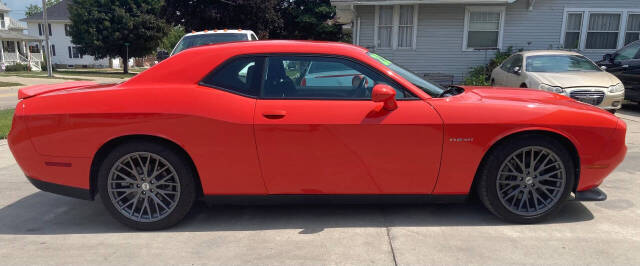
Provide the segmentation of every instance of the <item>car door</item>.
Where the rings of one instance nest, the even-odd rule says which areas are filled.
[[[412,95],[390,79],[372,68],[350,59],[329,56],[315,55],[297,56],[275,55],[268,57],[261,95],[257,102],[254,122],[257,147],[265,183],[270,194],[423,194],[431,192],[435,184],[439,167],[442,145],[442,120],[430,105]],[[381,104],[370,101],[370,94],[374,84],[390,84],[397,92],[398,108],[392,112],[381,109]],[[302,84],[310,64],[341,64],[330,76],[326,76],[321,84],[310,86]],[[352,76],[352,82],[346,85],[340,80],[346,75]],[[336,73],[340,68],[343,74]]]

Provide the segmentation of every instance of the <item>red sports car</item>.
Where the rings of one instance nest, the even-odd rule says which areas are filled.
[[[187,214],[195,200],[204,198],[223,199],[233,196],[263,200],[299,197],[328,197],[345,201],[363,198],[433,200],[461,199],[474,192],[492,213],[508,221],[524,223],[538,222],[556,212],[573,192],[578,200],[604,200],[607,196],[596,188],[625,157],[625,123],[607,112],[560,95],[546,92],[506,88],[472,87],[441,87],[361,47],[338,43],[287,41],[260,41],[211,45],[190,49],[168,59],[121,84],[105,85],[81,82],[34,86],[21,89],[8,144],[29,181],[42,190],[92,200],[98,193],[106,208],[118,221],[137,229],[160,229],[176,224]]]

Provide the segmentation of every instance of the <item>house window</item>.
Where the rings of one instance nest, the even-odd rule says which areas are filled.
[[[640,40],[640,13],[636,13],[638,14],[630,14],[628,15],[627,24],[625,36],[625,45],[637,40]]]
[[[417,32],[418,6],[416,5],[385,5],[381,6],[376,6],[375,35],[375,44],[376,48],[396,49],[411,48],[415,48],[415,40]]]
[[[413,48],[413,43],[414,34],[413,32],[415,27],[414,14],[414,6],[410,5],[404,5],[400,7],[399,15],[398,42],[398,48]]]
[[[48,28],[49,36],[52,36],[52,29],[51,24],[48,24]]]
[[[42,24],[38,24],[39,37],[40,36],[44,35],[43,34],[43,31]]]
[[[15,43],[14,41],[6,41],[5,43],[6,45],[4,46],[5,52],[10,53],[14,53],[16,52],[16,48]]]
[[[70,29],[68,28],[70,28],[70,24],[65,24],[64,27],[65,32],[65,36],[70,36],[70,32],[69,34]]]
[[[617,49],[618,38],[620,27],[620,14],[590,13],[586,41],[586,49]]]
[[[583,17],[583,13],[569,13],[567,16],[567,20],[565,36],[564,43],[564,48],[569,49],[578,49],[581,35]]]
[[[378,35],[377,44],[377,48],[392,48],[393,22],[393,16],[394,6],[381,6],[378,10],[378,16],[377,37]]]
[[[79,52],[78,48],[77,47],[73,47],[69,46],[68,48],[69,58],[82,58],[82,56]]]
[[[55,45],[51,45],[50,49],[51,55],[52,56],[56,56],[56,54]]]
[[[502,44],[502,39],[505,11],[505,7],[467,7],[465,17],[465,30],[463,44],[465,50],[501,48]]]
[[[32,44],[31,46],[30,44],[28,48],[30,53],[40,53],[40,48],[38,44]]]
[[[616,50],[631,42],[640,39],[640,9],[616,9],[612,8],[598,9],[569,8],[565,10],[563,29],[560,42],[564,44],[564,48],[584,50]]]
[[[0,13],[0,29],[5,29],[5,25],[4,14],[2,13]]]

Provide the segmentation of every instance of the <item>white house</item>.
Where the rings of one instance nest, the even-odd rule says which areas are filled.
[[[41,41],[39,37],[22,34],[26,27],[27,26],[8,16],[10,9],[0,2],[0,72],[8,65],[21,64],[30,65],[31,70],[36,71],[40,71],[41,69],[42,54],[40,53]]]
[[[71,43],[71,38],[69,34],[69,27],[71,23],[69,16],[68,6],[69,0],[62,0],[61,2],[51,7],[47,8],[47,14],[49,35],[49,41],[51,48],[51,63],[57,68],[91,68],[114,67],[113,62],[108,59],[95,60],[93,56],[80,54],[76,46]],[[42,11],[21,20],[26,22],[28,27],[28,34],[33,37],[44,38],[45,30],[43,23]]]

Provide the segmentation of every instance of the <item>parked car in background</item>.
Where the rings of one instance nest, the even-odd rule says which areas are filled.
[[[256,34],[250,30],[226,30],[228,29],[220,30],[215,29],[210,31],[206,30],[198,32],[194,32],[187,34],[180,39],[171,53],[170,57],[186,49],[197,46],[226,42],[243,41],[254,41],[258,40]]]
[[[233,195],[261,201],[287,198],[292,195],[314,197],[328,196],[346,201],[356,196],[422,200],[459,200],[474,192],[492,213],[508,221],[522,223],[539,222],[559,211],[573,192],[578,200],[606,200],[606,195],[597,188],[625,157],[626,125],[622,120],[599,109],[546,91],[476,87],[440,87],[362,47],[341,43],[293,41],[266,41],[262,42],[236,42],[188,49],[120,84],[98,84],[84,81],[27,87],[19,90],[20,106],[16,109],[8,142],[14,157],[30,181],[42,190],[85,199],[99,195],[108,211],[120,222],[138,229],[161,229],[176,224],[189,212],[195,200],[206,197],[213,200]],[[343,73],[316,79],[328,79],[315,86],[304,86],[292,79],[306,75],[302,66],[323,65],[321,73]],[[351,76],[351,82],[343,82],[342,74]]]
[[[597,62],[599,66],[604,66],[606,71],[613,74],[621,80],[625,88],[625,99],[639,103],[640,103],[640,40],[631,43],[612,54],[605,54],[602,61]]]
[[[527,51],[514,54],[492,71],[491,84],[495,86],[529,88],[549,91],[568,96],[576,100],[596,106],[614,113],[621,107],[624,96],[624,87],[621,81],[613,75],[604,71],[592,61],[578,53],[566,51],[540,50],[542,51]]]

